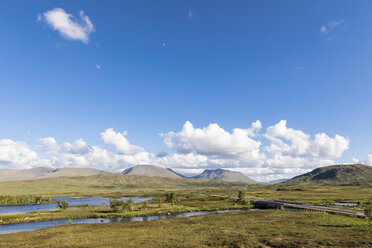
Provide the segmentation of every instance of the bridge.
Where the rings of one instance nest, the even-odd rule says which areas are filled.
[[[363,210],[360,210],[346,207],[330,206],[323,206],[307,204],[299,202],[287,201],[275,200],[253,199],[247,199],[257,208],[269,208],[283,210],[307,211],[318,212],[324,212],[336,214],[352,216],[357,217],[365,217],[365,214]],[[211,197],[228,198],[236,200],[239,198],[237,197],[231,197],[220,195],[211,195]]]
[[[250,199],[250,201],[255,207],[264,208],[271,208],[283,210],[293,210],[304,211],[323,212],[332,213],[336,214],[347,215],[359,217],[365,217],[365,214],[363,210],[354,209],[352,208],[332,206],[323,206],[307,204],[304,203],[287,201],[273,200]]]

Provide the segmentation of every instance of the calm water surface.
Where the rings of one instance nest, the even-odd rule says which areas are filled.
[[[24,213],[54,209],[58,207],[56,203],[49,203],[47,204],[27,205],[5,206],[0,206],[0,214]],[[94,197],[75,198],[73,197],[53,197],[53,199],[58,200],[65,201],[71,206],[83,205],[88,204],[92,206],[104,206],[109,205],[112,198]],[[123,197],[118,200],[128,201],[126,200],[133,199],[136,203],[153,199],[150,197]]]
[[[218,211],[211,211],[193,212],[181,213],[173,215],[161,215],[141,217],[135,217],[129,218],[125,217],[109,218],[99,218],[73,219],[71,220],[73,224],[80,224],[103,223],[116,223],[139,222],[157,220],[161,219],[165,219],[175,217],[189,217],[193,216],[204,215],[214,213],[222,213],[240,211],[238,210],[222,210]],[[61,220],[57,220],[37,222],[20,223],[14,224],[10,224],[0,225],[0,234],[12,233],[19,232],[28,231],[32,231],[43,228],[53,227],[57,225],[65,225],[69,223],[68,219]]]

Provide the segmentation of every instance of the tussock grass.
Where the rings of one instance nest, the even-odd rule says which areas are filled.
[[[255,211],[257,212],[248,211],[181,218],[177,218],[138,223],[88,224],[61,226],[29,232],[0,235],[0,247],[257,247],[262,244],[272,247],[372,247],[372,230],[371,223],[367,220],[319,213],[301,212],[290,212],[273,210]]]
[[[246,194],[248,198],[259,198],[279,200],[283,200],[304,202],[314,204],[322,204],[340,202],[355,202],[355,203],[372,201],[372,186],[289,186],[285,187],[273,186],[264,186],[266,187],[250,188],[248,189]]]

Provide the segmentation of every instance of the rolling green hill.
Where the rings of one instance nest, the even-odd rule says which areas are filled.
[[[133,194],[159,191],[180,190],[186,190],[207,189],[242,187],[247,186],[247,184],[241,183],[234,183],[222,181],[206,180],[200,180],[185,178],[152,177],[135,175],[128,175],[109,173],[82,177],[62,177],[23,181],[16,181],[0,182],[0,195],[19,195],[30,194],[53,195],[98,195],[118,193],[121,194]]]
[[[361,164],[350,164],[348,165],[336,165],[318,168],[312,171],[295,177],[289,180],[282,182],[276,185],[286,186],[307,185],[372,185],[372,167]]]

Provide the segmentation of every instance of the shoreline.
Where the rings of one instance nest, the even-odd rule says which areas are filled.
[[[53,216],[52,214],[60,209],[52,209],[48,211],[42,211],[30,213],[20,214],[6,214],[0,215],[0,225],[14,224],[47,221],[54,220],[73,219],[96,218],[110,218],[121,217],[125,218],[138,217],[143,217],[161,215],[171,215],[184,213],[197,212],[221,211],[226,210],[250,210],[254,206],[248,205],[244,206],[235,206],[219,208],[221,207],[188,207],[180,209],[164,209],[145,211],[121,212],[97,212],[77,213],[72,212],[68,213],[64,212],[59,212],[65,215],[57,215]],[[1,217],[15,217],[8,221],[4,221]],[[47,216],[48,212],[51,215]],[[38,216],[33,216],[36,214]]]

